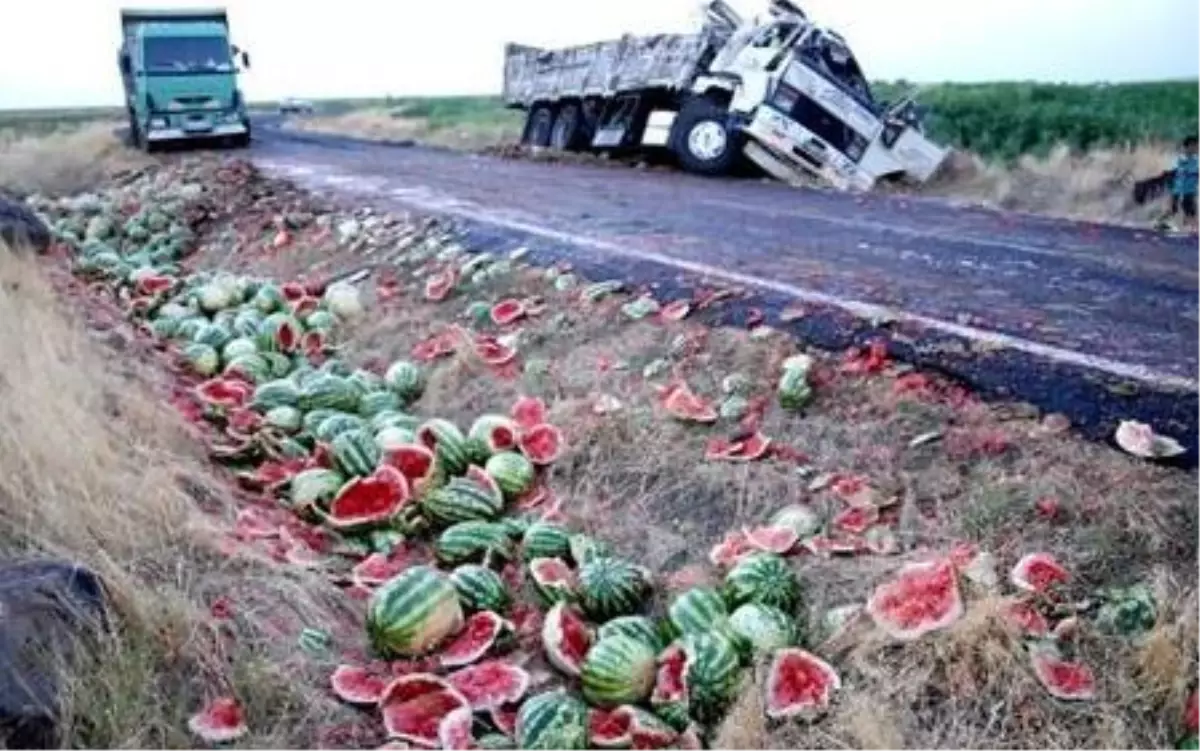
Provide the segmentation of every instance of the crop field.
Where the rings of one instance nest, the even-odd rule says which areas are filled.
[[[0,559],[41,554],[76,560],[99,572],[111,589],[114,628],[63,673],[62,744],[74,747],[189,747],[225,739],[246,747],[651,748],[1172,747],[1194,731],[1198,621],[1196,476],[1077,437],[1067,419],[1016,403],[981,401],[963,385],[894,361],[874,345],[836,353],[807,348],[764,319],[729,322],[720,312],[736,291],[711,284],[666,297],[629,279],[583,279],[567,266],[535,267],[519,249],[479,256],[439,220],[341,208],[227,155],[140,156],[94,126],[0,142],[0,189],[31,196],[63,240],[42,256],[27,248],[0,248],[0,347],[6,354],[0,410]],[[462,100],[393,103],[432,123],[491,123],[492,104]]]

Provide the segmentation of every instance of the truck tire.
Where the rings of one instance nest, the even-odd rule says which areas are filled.
[[[553,149],[563,151],[578,151],[583,147],[584,135],[584,124],[582,111],[578,104],[571,103],[563,106],[556,115],[551,132],[549,146]]]
[[[550,145],[550,140],[554,122],[554,111],[550,105],[538,105],[529,111],[522,140],[522,144],[529,146],[546,147]]]
[[[687,102],[677,116],[672,128],[670,141],[671,149],[685,170],[704,175],[715,176],[730,173],[738,162],[741,151],[741,140],[738,133],[730,127],[727,110],[709,99],[698,97]]]

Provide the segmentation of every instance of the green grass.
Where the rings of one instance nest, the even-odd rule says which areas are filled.
[[[1097,147],[1159,141],[1174,142],[1199,129],[1197,114],[1200,103],[1196,79],[1140,83],[1083,85],[1010,82],[971,84],[947,83],[920,86],[918,100],[929,109],[927,128],[936,140],[990,159],[1010,160],[1024,154],[1042,154],[1060,143],[1081,151]],[[509,124],[519,119],[519,114],[505,108],[498,96],[451,96],[443,97],[397,97],[315,100],[316,111],[329,116],[366,108],[386,108],[399,115],[426,119],[431,129]],[[43,131],[105,117],[121,118],[120,108],[77,108],[56,110],[20,110],[0,112],[0,128]],[[890,99],[908,87],[902,82],[876,83],[877,97]],[[278,103],[267,101],[252,104],[253,109],[274,109]]]

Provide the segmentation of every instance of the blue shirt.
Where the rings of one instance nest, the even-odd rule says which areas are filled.
[[[1198,159],[1196,155],[1186,156],[1180,157],[1176,165],[1174,179],[1172,187],[1172,194],[1177,196],[1190,195],[1195,195],[1197,192],[1198,174],[1200,170],[1198,166]]]

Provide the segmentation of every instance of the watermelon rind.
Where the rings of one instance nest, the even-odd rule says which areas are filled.
[[[335,462],[347,476],[366,476],[374,472],[379,463],[381,453],[374,440],[374,436],[369,431],[356,429],[344,432],[334,437],[331,442],[331,448]]]
[[[417,430],[418,442],[434,451],[442,468],[450,475],[461,475],[471,463],[467,439],[455,424],[447,420],[439,418],[432,418],[421,424]]]
[[[876,588],[867,602],[866,611],[878,627],[894,639],[901,641],[915,640],[930,632],[948,627],[962,616],[964,609],[958,584],[958,574],[952,560],[933,560],[912,562],[902,567],[893,577]],[[935,608],[931,598],[940,593],[944,598],[941,608]]]
[[[561,689],[532,696],[522,704],[517,717],[515,740],[519,748],[535,750],[542,749],[552,751],[557,750],[584,749],[588,748],[588,707],[581,699]]]
[[[725,578],[724,593],[729,606],[735,608],[748,602],[755,602],[777,608],[787,613],[795,613],[802,600],[802,588],[793,570],[784,558],[772,553],[759,552],[745,556],[738,560]]]
[[[679,594],[668,608],[668,621],[678,635],[709,632],[727,621],[728,613],[725,601],[717,590],[707,587],[696,587]]]
[[[593,642],[593,632],[583,619],[581,613],[568,602],[559,602],[550,609],[543,622],[541,636],[543,648],[550,663],[565,674],[574,676],[579,675],[587,652]],[[571,637],[577,638],[581,643],[575,644],[573,649],[569,651],[563,647]]]
[[[577,599],[578,593],[577,576],[566,562],[557,558],[537,558],[530,561],[528,565],[529,576],[536,594],[543,603],[548,605]],[[554,577],[561,573],[565,573],[568,577]]]
[[[832,696],[841,686],[840,678],[832,666],[804,649],[794,647],[777,650],[773,655],[765,687],[765,712],[770,719],[794,718],[809,721],[815,720],[828,710]],[[801,685],[790,692],[784,682],[790,678],[801,680]],[[790,675],[797,671],[805,671],[801,676]]]
[[[681,644],[687,656],[687,665],[685,673],[689,711],[692,718],[705,725],[716,723],[724,716],[728,707],[737,694],[742,677],[739,653],[732,639],[718,632],[689,634],[681,637]]]
[[[381,654],[408,657],[420,656],[432,650],[462,627],[464,619],[457,593],[452,583],[446,575],[429,566],[417,565],[404,571],[375,591],[368,604],[366,627],[373,647]]]
[[[454,525],[443,531],[435,545],[435,554],[438,561],[444,565],[453,566],[474,561],[511,560],[515,554],[514,545],[503,525],[485,521],[465,521]]]
[[[493,570],[484,566],[473,564],[465,564],[453,570],[450,576],[464,608],[471,611],[487,610],[497,612],[505,612],[511,603],[511,597],[501,577]]]
[[[632,614],[641,609],[651,589],[649,572],[645,568],[617,558],[605,557],[594,557],[579,568],[579,584],[580,604],[587,615],[595,621],[603,622],[615,617]]]
[[[611,557],[612,553],[607,544],[583,533],[575,533],[570,536],[569,540],[570,558],[578,565],[584,565],[594,558],[603,557]]]
[[[599,639],[589,650],[581,669],[581,682],[584,698],[594,706],[609,708],[628,703],[637,703],[648,698],[653,687],[656,673],[655,651],[647,644],[638,639],[621,635],[614,635]]]

